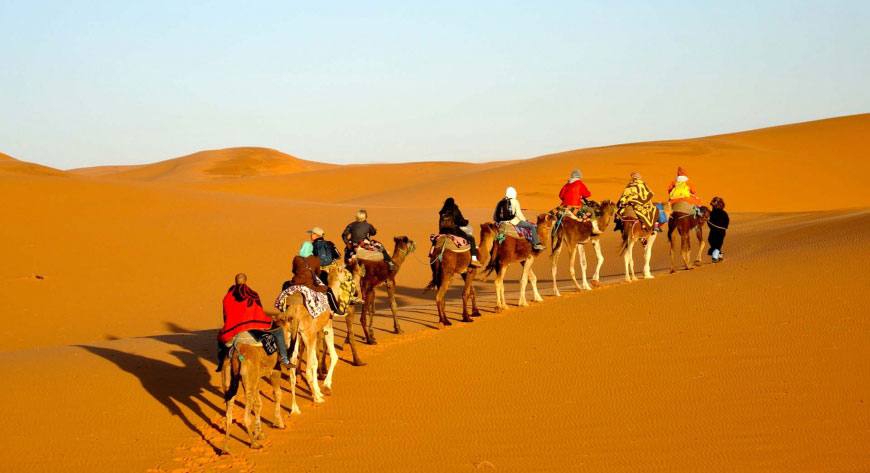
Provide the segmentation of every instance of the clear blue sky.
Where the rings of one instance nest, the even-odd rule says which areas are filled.
[[[510,159],[582,147],[643,140],[688,137],[870,111],[870,1],[783,1],[515,2],[503,1],[349,2],[51,1],[0,1],[0,150],[19,158],[63,168],[103,164],[153,162],[209,148],[249,145],[273,147],[310,160],[337,162]]]

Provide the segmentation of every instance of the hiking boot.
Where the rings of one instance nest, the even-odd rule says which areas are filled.
[[[472,256],[472,257],[471,261],[469,265],[477,268],[481,267],[481,264],[476,256]]]
[[[396,270],[396,266],[394,262],[392,261],[387,261],[388,270],[392,272]]]
[[[292,370],[296,367],[294,363],[289,359],[285,357],[280,359],[280,364],[281,362],[282,367]]]
[[[544,245],[539,243],[539,244],[534,245],[533,248],[534,251],[542,251],[546,248],[545,247]]]

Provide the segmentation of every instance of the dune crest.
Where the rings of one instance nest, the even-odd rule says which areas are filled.
[[[0,154],[0,176],[8,175],[17,177],[30,175],[31,176],[62,176],[66,175],[63,171],[39,164],[19,160],[1,152]]]
[[[223,178],[284,175],[331,167],[332,165],[303,160],[270,148],[252,147],[235,147],[215,150],[207,150],[176,158],[149,164],[126,166],[106,166],[76,169],[71,171],[77,174],[96,177],[107,177],[128,180],[186,182]]]

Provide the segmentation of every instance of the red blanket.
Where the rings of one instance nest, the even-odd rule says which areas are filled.
[[[221,343],[226,343],[232,340],[235,335],[241,332],[252,329],[267,330],[272,326],[272,320],[264,311],[258,294],[244,284],[231,286],[223,300],[223,312],[224,324],[222,330],[218,333],[218,338]]]

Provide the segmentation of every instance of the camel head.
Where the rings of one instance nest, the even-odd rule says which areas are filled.
[[[706,206],[702,206],[699,208],[699,212],[698,219],[701,225],[704,225],[709,219],[711,210]]]
[[[399,258],[403,258],[414,251],[415,251],[416,247],[415,242],[406,236],[395,236],[394,239],[395,246],[393,254],[393,259]]]
[[[536,221],[538,237],[539,237],[541,241],[546,242],[550,241],[551,232],[555,222],[555,217],[548,213],[538,214]]]
[[[600,203],[600,213],[599,220],[598,224],[600,229],[605,229],[612,223],[617,209],[616,204],[608,199],[605,200]]]

